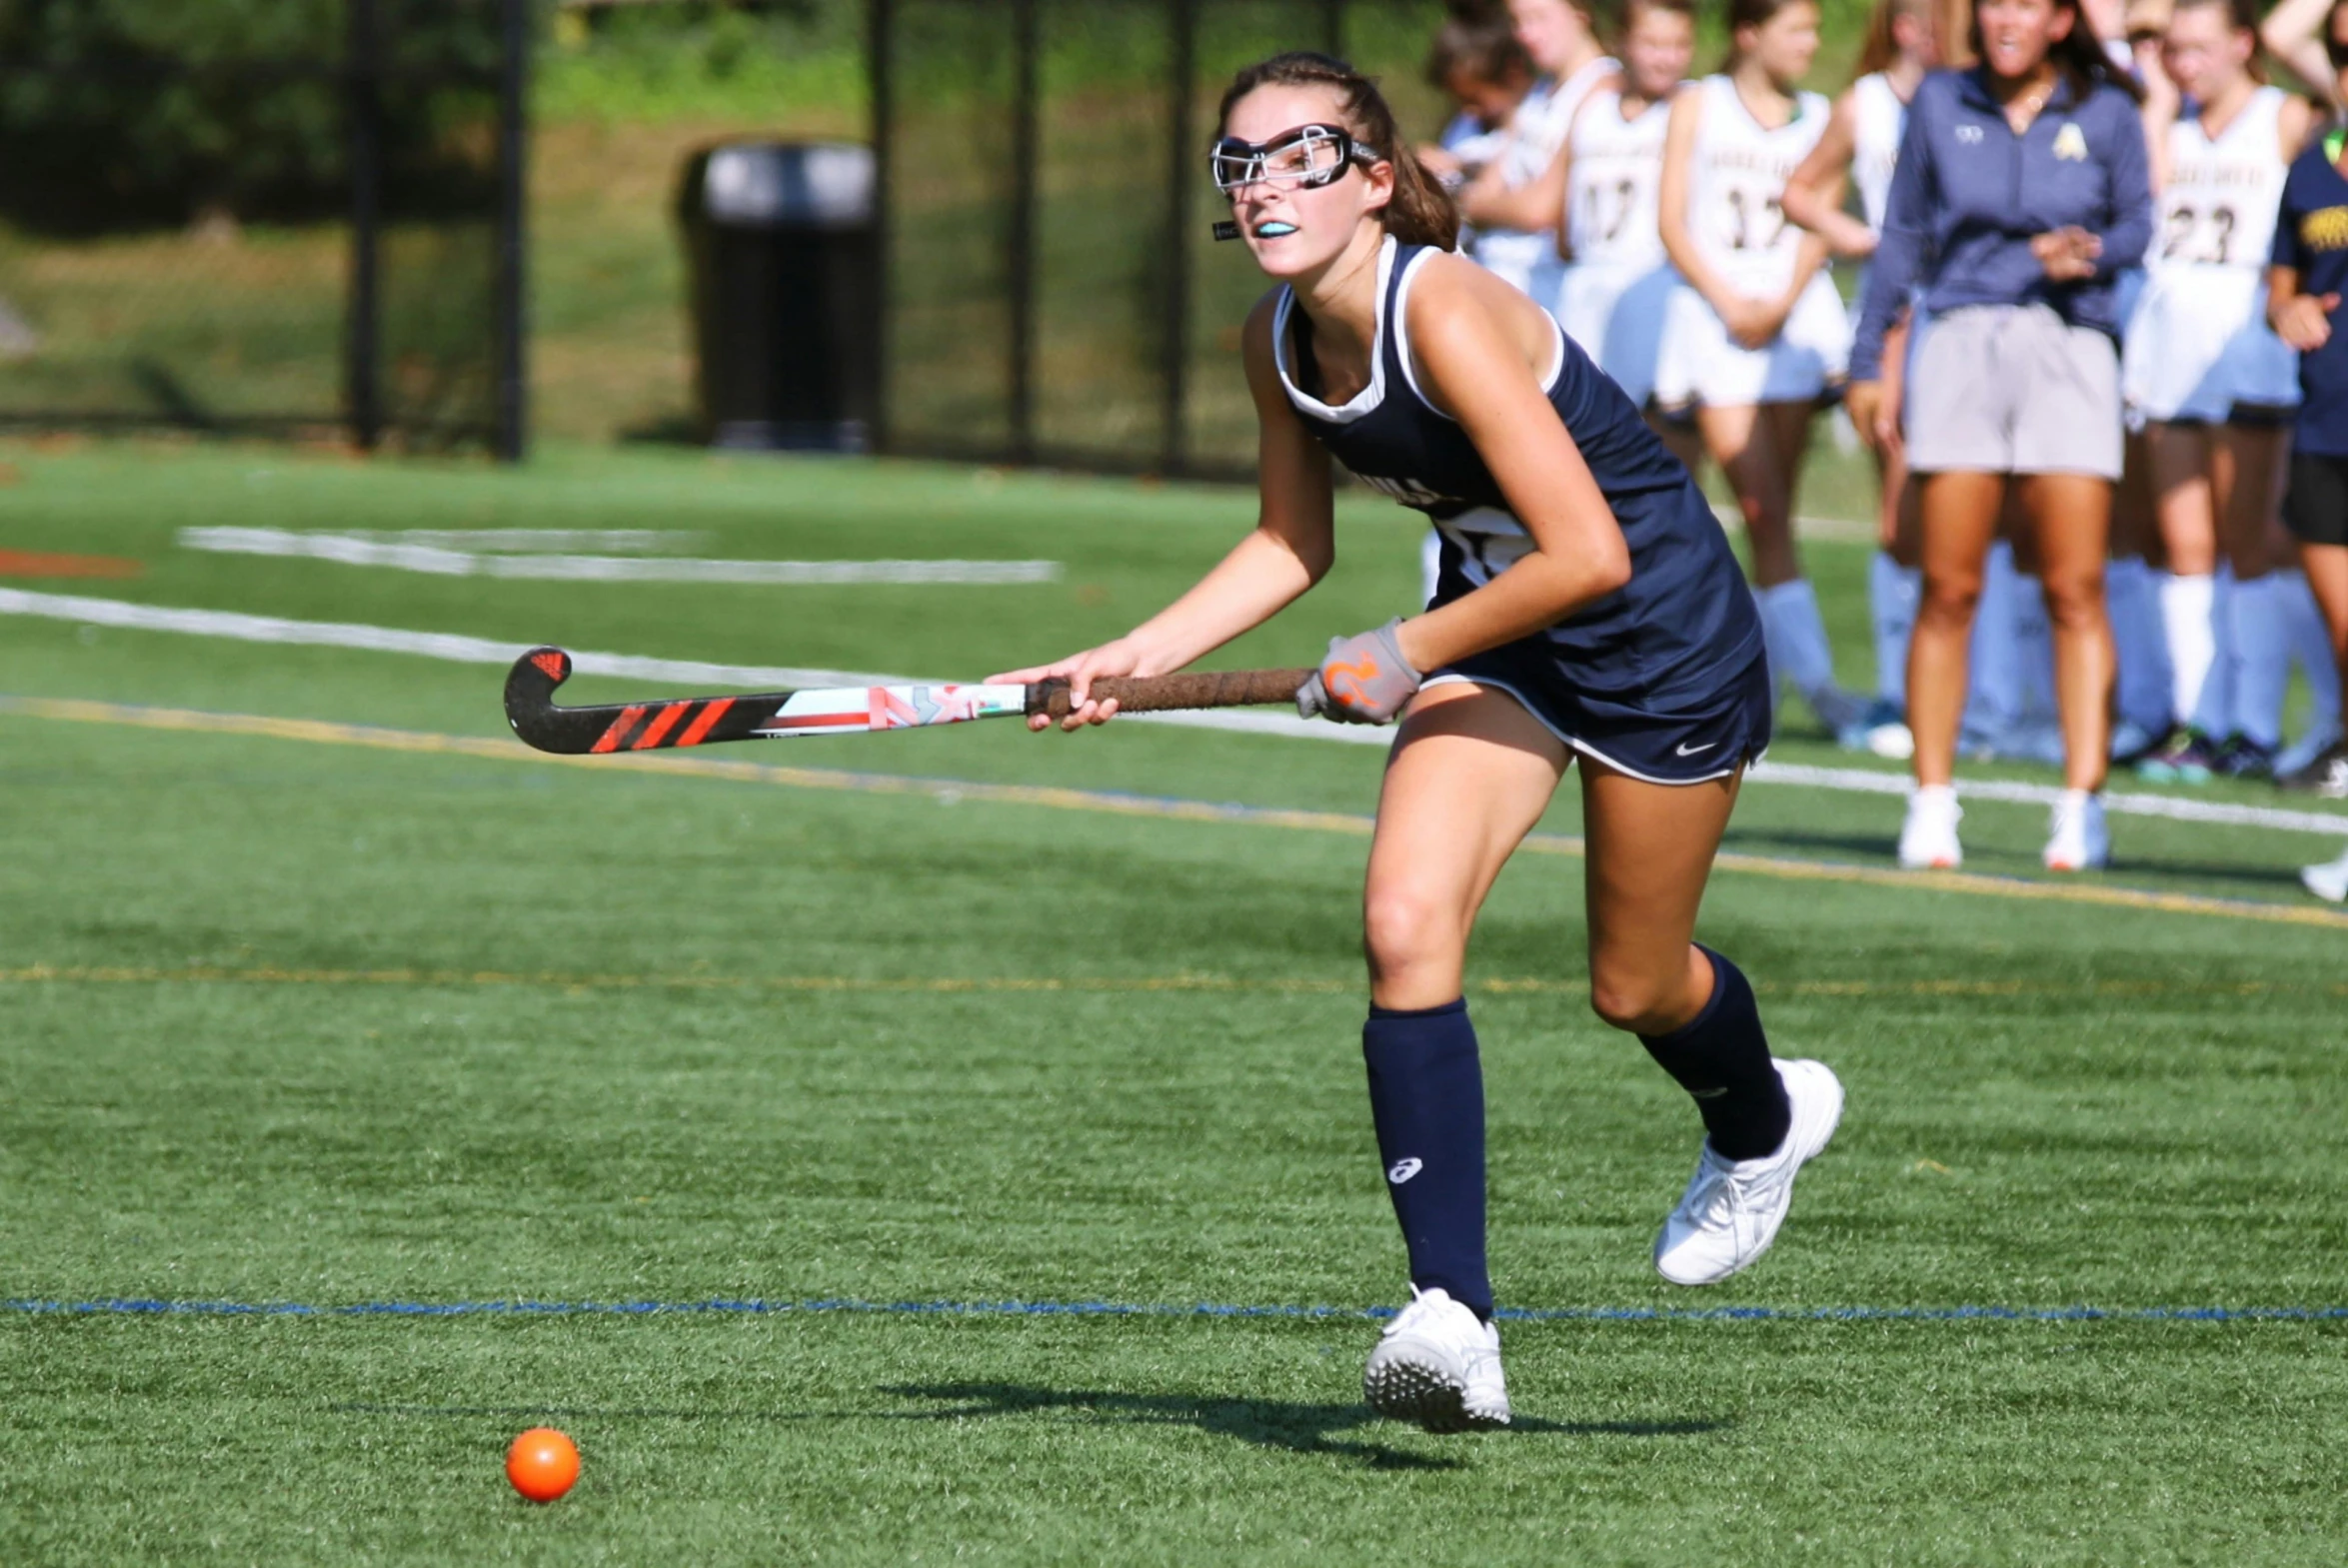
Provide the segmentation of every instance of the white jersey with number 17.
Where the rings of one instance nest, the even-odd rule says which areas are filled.
[[[1641,270],[1661,264],[1664,259],[1657,222],[1659,177],[1669,105],[1667,98],[1653,102],[1635,117],[1624,119],[1621,93],[1611,90],[1593,94],[1574,124],[1570,140],[1566,242],[1576,265]]]
[[[1758,294],[1785,288],[1792,279],[1804,233],[1785,219],[1781,196],[1792,173],[1823,134],[1829,114],[1829,103],[1817,93],[1799,93],[1794,115],[1785,125],[1772,129],[1758,123],[1727,76],[1714,75],[1700,82],[1701,117],[1691,157],[1687,219],[1692,241],[1705,261],[1736,288]]]

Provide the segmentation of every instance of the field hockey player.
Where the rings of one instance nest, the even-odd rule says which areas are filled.
[[[1836,102],[1821,137],[1787,182],[1782,202],[1787,219],[1824,239],[1838,256],[1870,258],[1878,242],[1910,98],[1941,57],[1928,0],[1877,0],[1860,57],[1857,78]],[[1896,418],[1909,326],[1904,317],[1886,336],[1883,412],[1873,430],[1857,432],[1873,455],[1878,486],[1877,547],[1869,566],[1869,604],[1878,686],[1868,714],[1870,749],[1904,758],[1913,753],[1905,722],[1907,655],[1921,589],[1919,523]],[[1839,198],[1846,174],[1857,186],[1863,219],[1848,215]]]
[[[1921,483],[1925,596],[1912,643],[1908,690],[1917,782],[1897,851],[1904,866],[1953,866],[1961,860],[1953,772],[1974,603],[2009,489],[2017,491],[2029,518],[2054,636],[2066,775],[2042,857],[2049,869],[2076,870],[2104,865],[2109,851],[2100,792],[2107,768],[2113,651],[2101,590],[2112,494],[2122,463],[2114,275],[2141,257],[2152,225],[2145,138],[2135,91],[2084,27],[2076,0],[1984,0],[1971,37],[1978,67],[1929,75],[1914,97],[1852,355],[1851,421],[1863,431],[1878,423],[1883,336],[1923,287],[1904,414],[1908,461]]]
[[[1364,1394],[1377,1411],[1440,1431],[1503,1424],[1509,1415],[1485,1256],[1484,1115],[1479,1050],[1463,996],[1465,946],[1482,898],[1577,757],[1582,761],[1590,997],[1603,1020],[1633,1034],[1693,1097],[1707,1133],[1691,1182],[1662,1225],[1653,1256],[1664,1277],[1687,1286],[1721,1281],[1752,1263],[1776,1238],[1799,1166],[1823,1147],[1839,1118],[1843,1091],[1823,1064],[1772,1059],[1750,984],[1727,958],[1691,942],[1698,905],[1743,773],[1770,736],[1769,668],[1751,597],[1706,502],[1627,397],[1523,294],[1447,252],[1458,220],[1442,191],[1398,144],[1392,114],[1369,81],[1327,56],[1286,53],[1242,71],[1225,94],[1212,168],[1251,254],[1278,286],[1250,313],[1241,342],[1259,427],[1259,524],[1188,593],[1122,639],[1002,680],[1069,679],[1072,730],[1115,713],[1088,695],[1097,678],[1174,671],[1263,622],[1309,590],[1333,562],[1332,460],[1434,521],[1444,534],[1443,585],[1429,612],[1331,642],[1298,707],[1333,722],[1401,725],[1383,780],[1363,898],[1371,1002],[1362,1037],[1379,1158],[1406,1246],[1412,1295],[1369,1355]]]
[[[1814,592],[1801,573],[1794,537],[1794,505],[1818,398],[1842,379],[1849,337],[1846,317],[1826,269],[1827,244],[1787,222],[1780,205],[1786,181],[1824,131],[1830,107],[1822,96],[1798,89],[1818,46],[1818,7],[1810,0],[1734,0],[1728,12],[1733,48],[1723,70],[1675,94],[1667,127],[1659,201],[1661,243],[1685,283],[1666,299],[1656,383],[1656,398],[1667,411],[1691,410],[1704,445],[1733,490],[1750,546],[1754,588],[1774,670],[1790,683],[1838,743],[1859,750],[1870,746],[1865,712],[1836,684],[1828,638]]]
[[[2148,287],[2126,332],[2122,391],[2132,413],[2144,420],[2168,571],[2161,589],[2179,731],[2140,767],[2166,777],[2269,777],[2279,750],[2289,662],[2280,594],[2288,585],[2269,574],[2270,532],[2279,507],[2291,409],[2299,402],[2296,359],[2265,323],[2265,270],[2286,168],[2306,142],[2315,118],[2308,104],[2256,79],[2257,19],[2249,0],[2180,0],[2166,29],[2163,64],[2183,98],[2183,113],[2153,129],[2152,160],[2159,205]]]

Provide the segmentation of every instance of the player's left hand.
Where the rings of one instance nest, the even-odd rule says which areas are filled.
[[[1379,628],[1350,637],[1331,639],[1322,665],[1297,692],[1297,711],[1302,718],[1325,717],[1337,722],[1379,725],[1393,723],[1424,680],[1403,655],[1398,641],[1398,617]]]

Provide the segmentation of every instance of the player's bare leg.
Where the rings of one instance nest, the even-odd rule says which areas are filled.
[[[1752,1264],[1768,1249],[1788,1211],[1794,1174],[1828,1141],[1840,1116],[1843,1091],[1820,1062],[1772,1059],[1749,983],[1726,957],[1693,943],[1695,921],[1711,865],[1736,797],[1735,778],[1682,785],[1651,784],[1585,759],[1582,784],[1587,863],[1585,879],[1592,1007],[1611,1025],[1637,1034],[1653,1057],[1694,1096],[1708,1133],[1694,1175],[1656,1240],[1657,1270],[1681,1285],[1718,1282]]]
[[[1443,684],[1414,699],[1387,767],[1364,889],[1364,934],[1373,998],[1362,1044],[1387,1187],[1409,1251],[1413,1298],[1385,1329],[1364,1370],[1364,1396],[1378,1412],[1441,1432],[1505,1424],[1508,1408],[1484,1255],[1484,1131],[1480,1063],[1463,996],[1464,952],[1475,916],[1505,860],[1543,812],[1568,762],[1564,746],[1505,693]]]
[[[2223,680],[2216,571],[2223,556],[2219,521],[2223,507],[2213,461],[2213,426],[2181,422],[2154,422],[2145,431],[2144,440],[2166,573],[2160,584],[2161,614],[2171,670],[2173,712],[2178,728],[2163,747],[2143,759],[2144,776],[2165,782],[2207,782],[2227,723],[2209,683]]]
[[[2288,427],[2278,424],[2229,423],[2210,428],[2210,441],[2219,551],[2233,574],[2226,609],[2235,676],[2228,733],[2216,761],[2218,771],[2233,778],[2271,778],[2282,743],[2282,716],[2288,688],[2290,653],[2285,579],[2273,575],[2287,558],[2278,559],[2269,549],[2280,508],[2289,444]]]
[[[2090,792],[2102,788],[2108,761],[2109,702],[2114,672],[2113,645],[2102,592],[2112,486],[2094,475],[2035,475],[2018,481],[2025,505],[2031,516],[2055,649],[2057,696],[2065,740],[2065,786]]]
[[[1951,785],[1967,682],[1969,643],[1988,553],[1997,531],[2006,483],[2004,475],[1947,471],[1920,477],[1922,532],[1919,552],[1924,578],[1922,602],[1911,644],[1908,684],[1911,728],[1916,744],[1914,775],[1920,786]]]
[[[1695,417],[1705,448],[1729,483],[1747,537],[1752,580],[1757,590],[1766,590],[1799,579],[1800,569],[1792,532],[1793,465],[1799,461],[1799,452],[1782,451],[1783,419],[1774,416],[1783,405],[1701,406]]]
[[[1953,790],[1954,768],[1968,685],[1970,640],[1990,548],[1997,534],[2007,486],[2003,475],[1969,472],[1943,472],[1920,477],[1922,596],[1910,647],[1907,681],[1909,726],[1914,739],[1914,776],[1918,786],[1910,801],[1898,848],[1899,863],[1912,868],[1952,868],[1962,862],[1956,826],[1960,815]]]
[[[1807,402],[1782,402],[1750,406],[1702,407],[1696,415],[1707,449],[1730,483],[1747,537],[1751,576],[1773,672],[1790,683],[1839,743],[1863,750],[1867,746],[1863,710],[1835,683],[1830,647],[1814,595],[1801,573],[1791,517],[1814,406]]]
[[[1564,746],[1505,693],[1450,683],[1421,692],[1404,720],[1383,780],[1364,892],[1364,940],[1374,1004],[1407,1010],[1440,1005],[1461,995],[1465,946],[1476,913],[1508,856],[1545,810],[1569,760]]]

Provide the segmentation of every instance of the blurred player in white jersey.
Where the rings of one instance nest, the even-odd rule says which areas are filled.
[[[1552,311],[1562,265],[1553,215],[1557,202],[1553,166],[1577,113],[1593,90],[1615,83],[1619,66],[1600,46],[1588,9],[1572,0],[1510,0],[1508,8],[1517,38],[1542,76],[1514,115],[1507,145],[1489,167],[1457,193],[1460,212],[1477,230],[1476,260]]]
[[[1656,398],[1667,409],[1692,408],[1705,447],[1728,479],[1748,534],[1753,578],[1773,671],[1792,685],[1841,745],[1867,747],[1865,712],[1835,683],[1829,644],[1814,594],[1800,572],[1793,536],[1794,498],[1819,397],[1841,382],[1847,361],[1848,324],[1825,267],[1827,244],[1786,221],[1780,205],[1786,181],[1824,132],[1830,107],[1821,95],[1797,90],[1818,46],[1818,9],[1812,0],[1730,0],[1731,54],[1722,72],[1677,92],[1671,105],[1659,199],[1662,244],[1683,281],[1667,300],[1657,375]]]
[[[2298,401],[2295,361],[2266,323],[2264,270],[2285,173],[2311,132],[2310,106],[2257,79],[2255,0],[2178,0],[2164,40],[2164,64],[2185,100],[2173,122],[2153,128],[2153,169],[2159,189],[2159,233],[2148,260],[2150,280],[2127,333],[2122,384],[2131,409],[2144,419],[2168,574],[2160,586],[2179,732],[2139,766],[2150,775],[2187,779],[2268,776],[2280,746],[2289,657],[2269,566],[2270,532],[2279,504],[2288,412]],[[2221,593],[2220,563],[2232,568],[2232,581]]]
[[[1450,98],[1458,109],[1434,148],[1419,148],[1419,160],[1454,197],[1495,164],[1510,147],[1513,123],[1535,85],[1534,68],[1508,17],[1500,14],[1479,18],[1455,16],[1438,29],[1425,66],[1426,79]],[[1421,605],[1433,598],[1438,584],[1441,542],[1439,532],[1431,528],[1421,541]],[[1461,223],[1458,248],[1469,257],[1480,259],[1482,238],[1471,224]],[[1505,255],[1513,240],[1504,234],[1499,241]]]
[[[1858,77],[1837,103],[1822,137],[1789,180],[1783,201],[1787,218],[1823,238],[1839,255],[1871,257],[1880,234],[1909,98],[1941,57],[1928,0],[1878,0],[1861,54]],[[1905,369],[1906,322],[1887,345],[1883,397],[1888,409],[1877,431],[1858,433],[1874,453],[1879,483],[1878,548],[1870,564],[1869,595],[1878,681],[1868,716],[1871,744],[1888,755],[1906,756],[1913,748],[1905,727],[1905,673],[1908,647],[1921,590],[1916,504],[1907,477],[1896,407]],[[1864,222],[1845,213],[1836,190],[1846,169],[1857,183]]]
[[[1425,80],[1448,97],[1457,110],[1434,147],[1417,150],[1421,163],[1454,193],[1485,170],[1509,145],[1510,126],[1533,86],[1536,73],[1504,15],[1478,19],[1454,16],[1437,31],[1425,65]],[[1462,227],[1461,250],[1472,255],[1475,247],[1472,231]]]
[[[1662,248],[1657,215],[1663,144],[1671,99],[1692,60],[1695,27],[1693,0],[1630,0],[1619,50],[1624,64],[1622,84],[1593,92],[1575,119],[1559,161],[1562,176],[1563,242],[1570,258],[1554,308],[1561,325],[1648,416],[1649,423],[1693,472],[1701,451],[1687,425],[1664,420],[1652,409],[1664,305],[1677,282]]]

